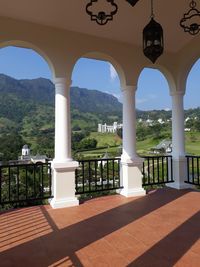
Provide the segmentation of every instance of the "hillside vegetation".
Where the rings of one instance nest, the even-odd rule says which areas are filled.
[[[53,156],[54,138],[54,107],[55,89],[53,83],[49,80],[41,78],[30,80],[17,80],[3,74],[0,74],[0,160],[12,158],[16,158],[20,152],[22,143],[28,143],[31,147],[33,153],[44,153],[51,157]],[[113,119],[117,121],[121,121],[122,115],[122,105],[114,96],[95,90],[91,90],[75,87],[71,87],[70,93],[71,105],[71,109],[72,131],[84,132],[85,136],[88,136],[90,131],[96,131],[98,123],[113,122]],[[15,137],[19,137],[21,141],[19,147],[6,141],[6,139],[10,140]],[[9,151],[16,151],[12,152],[9,157]]]
[[[53,158],[54,142],[54,107],[55,89],[53,83],[49,80],[41,78],[30,80],[17,80],[0,73],[0,160],[16,159],[21,152],[22,145],[26,143],[30,145],[33,154],[39,153]],[[90,90],[76,87],[72,87],[70,91],[71,104],[72,138],[72,147],[75,152],[85,150],[89,151],[84,154],[101,155],[107,150],[113,155],[119,155],[121,152],[120,147],[122,142],[119,134],[105,134],[97,133],[97,123],[104,123],[111,124],[115,121],[122,122],[122,104],[114,96],[95,90]],[[151,147],[157,145],[162,139],[171,139],[171,111],[160,110],[144,111],[137,110],[137,147],[138,153],[143,154],[147,152]],[[185,110],[185,118],[190,117],[185,126],[192,130],[186,134],[186,145],[187,153],[196,154],[200,154],[200,108]],[[88,150],[96,148],[106,147],[106,149],[96,151],[94,150]],[[166,122],[162,125],[158,123],[159,118]],[[149,119],[153,121],[153,125],[145,123]]]

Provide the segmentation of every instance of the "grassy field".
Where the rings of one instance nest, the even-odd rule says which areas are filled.
[[[197,132],[193,133],[186,133],[185,137],[186,149],[186,154],[199,155],[200,155],[200,132]]]
[[[143,141],[137,141],[136,146],[137,152],[139,155],[143,155],[148,153],[148,150],[149,152],[151,148],[156,146],[159,142],[151,138],[148,138]]]
[[[101,134],[103,133],[95,133],[97,132],[89,134],[91,138],[95,138],[98,142],[97,149],[83,152],[77,153],[80,157],[81,156],[88,158],[101,158],[106,152],[108,153],[110,157],[116,156],[120,156],[121,154],[121,148],[122,142],[120,138],[116,135],[111,133]],[[186,147],[186,154],[199,155],[200,155],[200,132],[197,132],[193,133],[186,133],[185,137]],[[153,147],[157,145],[159,141],[152,138],[148,138],[143,141],[137,141],[137,152],[139,155],[143,155],[148,154],[149,150]],[[100,149],[102,148],[100,147],[106,147],[104,148]]]
[[[89,137],[91,138],[95,138],[97,141],[98,142],[97,147],[116,146],[122,145],[121,144],[122,142],[120,137],[116,134],[110,133],[104,133],[92,132]]]

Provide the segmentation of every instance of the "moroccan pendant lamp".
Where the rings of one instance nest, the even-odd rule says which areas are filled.
[[[164,50],[163,39],[163,31],[162,27],[159,23],[154,20],[153,4],[153,0],[151,0],[151,18],[150,22],[146,25],[143,31],[143,51],[144,55],[152,61],[152,63],[155,63],[157,59],[157,58],[161,56]]]

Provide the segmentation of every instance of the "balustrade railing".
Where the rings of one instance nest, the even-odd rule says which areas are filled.
[[[0,165],[0,205],[24,202],[31,202],[45,199],[52,198],[51,183],[51,163],[39,163],[37,164],[27,164],[5,165]],[[109,191],[123,188],[120,179],[120,158],[111,158],[109,159],[103,159],[81,160],[79,162],[79,166],[76,170],[75,177],[75,182],[76,194],[85,194],[94,192]],[[174,182],[173,177],[172,156],[141,156],[144,160],[142,169],[143,179],[143,186],[149,186],[170,183]],[[188,170],[186,183],[192,184],[200,187],[200,156],[186,156],[187,160],[187,170]]]
[[[79,166],[76,170],[75,176],[76,188],[76,194],[83,194],[102,191],[115,190],[121,188],[122,188],[120,182],[120,158],[111,158],[109,159],[100,159],[84,160],[80,160],[79,162]]]
[[[184,182],[198,186],[200,186],[200,156],[186,156],[187,160],[187,180]]]
[[[5,165],[0,165],[0,205],[7,204],[25,202],[30,202],[50,198],[52,197],[51,186],[51,163],[39,163],[35,164],[27,164]]]
[[[172,156],[142,156],[143,160],[144,159],[142,172],[143,176],[143,186],[156,185],[174,182],[173,177],[173,173]]]

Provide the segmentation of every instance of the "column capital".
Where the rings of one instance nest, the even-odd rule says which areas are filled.
[[[173,96],[184,96],[185,94],[185,92],[183,91],[174,91],[176,92],[171,92],[170,95]]]
[[[68,86],[71,86],[72,82],[71,78],[67,77],[56,77],[53,79],[53,83],[56,85],[60,84],[64,84]]]
[[[122,90],[123,91],[131,91],[136,92],[137,88],[137,86],[135,85],[127,85],[123,87]]]

